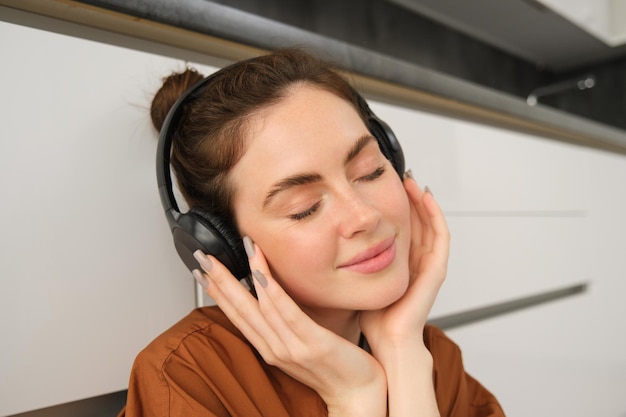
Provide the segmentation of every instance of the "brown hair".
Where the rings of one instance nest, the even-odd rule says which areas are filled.
[[[245,132],[247,120],[260,110],[278,102],[288,94],[290,87],[302,83],[316,86],[328,91],[353,104],[366,124],[367,112],[359,96],[348,83],[327,63],[300,49],[283,49],[229,66],[216,73],[206,87],[193,99],[185,101],[181,118],[173,134],[171,162],[180,189],[189,206],[213,212],[228,221],[233,222],[232,203],[233,188],[228,179],[228,173],[245,151]],[[168,111],[184,92],[204,77],[192,68],[180,74],[173,74],[164,79],[163,85],[152,101],[151,115],[154,126],[160,131]]]

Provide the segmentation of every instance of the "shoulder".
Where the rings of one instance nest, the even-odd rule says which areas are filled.
[[[131,372],[126,411],[126,417],[146,416],[220,416],[239,415],[252,416],[269,415],[280,417],[294,415],[299,408],[304,407],[314,415],[322,415],[325,405],[314,391],[285,374],[277,368],[267,365],[252,346],[217,307],[210,307],[195,310],[151,342],[137,357]]]
[[[226,317],[218,307],[205,307],[193,310],[185,317],[157,337],[139,353],[135,362],[149,364],[161,371],[173,355],[191,355],[194,350],[199,348],[205,351],[212,343],[211,341],[227,339],[230,344],[248,344],[239,332]]]
[[[252,357],[250,346],[219,309],[215,307],[209,307],[194,310],[155,339],[137,355],[132,368],[129,383],[125,413],[126,417],[145,416],[162,416],[207,415],[207,410],[211,410],[212,415],[226,415],[223,405],[214,390],[214,380],[229,373],[230,354],[234,352],[248,352],[248,357]]]

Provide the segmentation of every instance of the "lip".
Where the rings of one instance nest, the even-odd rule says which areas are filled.
[[[362,273],[374,273],[383,270],[392,263],[395,258],[396,253],[395,236],[390,238],[386,239],[372,247],[358,254],[345,263],[341,264],[338,268],[340,268]]]

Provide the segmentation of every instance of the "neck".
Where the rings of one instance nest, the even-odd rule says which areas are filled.
[[[358,344],[361,332],[359,322],[359,312],[351,310],[326,310],[322,311],[303,308],[303,311],[317,323],[354,344]]]

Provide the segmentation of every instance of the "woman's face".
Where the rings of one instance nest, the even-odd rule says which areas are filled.
[[[260,246],[270,266],[273,275],[292,298],[309,314],[320,314],[334,310],[365,310],[382,308],[397,300],[406,290],[409,278],[408,257],[410,238],[410,214],[409,201],[400,179],[357,113],[349,103],[326,91],[309,85],[294,86],[287,98],[258,113],[248,124],[246,152],[232,170],[231,177],[235,185],[234,210],[240,233],[248,236]]]

